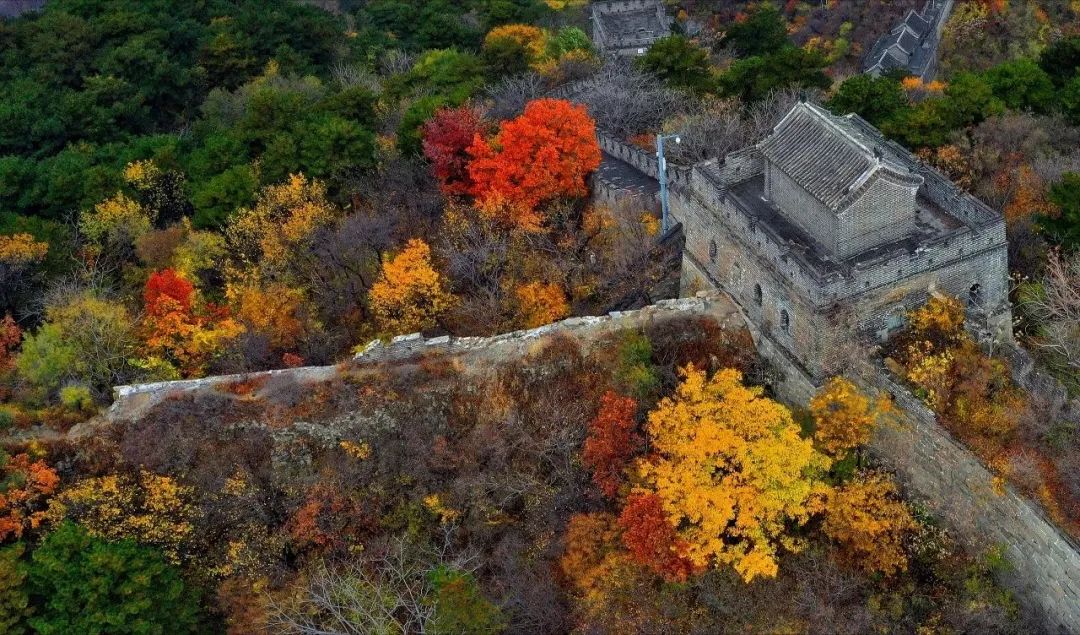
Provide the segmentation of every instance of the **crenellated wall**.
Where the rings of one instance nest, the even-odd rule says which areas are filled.
[[[710,316],[723,326],[741,328],[743,324],[737,310],[727,297],[721,294],[702,293],[695,297],[667,300],[634,311],[616,311],[600,316],[575,317],[533,329],[521,330],[489,337],[425,337],[420,333],[397,336],[388,342],[373,340],[348,361],[338,365],[275,370],[235,375],[216,376],[197,379],[118,386],[114,388],[114,402],[106,416],[113,419],[129,418],[163,400],[186,392],[219,390],[243,382],[258,382],[277,377],[288,377],[302,383],[324,382],[334,378],[344,369],[357,365],[391,363],[433,353],[459,354],[490,353],[511,357],[520,354],[541,338],[557,334],[576,337],[585,341],[598,340],[603,334],[642,327],[651,322],[686,315]]]

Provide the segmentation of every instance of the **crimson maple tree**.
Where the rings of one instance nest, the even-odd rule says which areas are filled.
[[[473,108],[465,106],[456,108],[446,108],[438,110],[432,119],[425,124],[422,131],[422,144],[424,155],[432,164],[433,172],[443,193],[449,195],[464,195],[472,191],[474,184],[469,173],[469,162],[471,158],[468,150],[476,137],[485,133],[486,127],[478,112]]]
[[[624,470],[632,458],[643,447],[643,438],[636,430],[635,413],[637,405],[634,399],[618,395],[611,390],[602,396],[600,408],[595,418],[589,422],[588,435],[583,443],[582,457],[583,463],[593,472],[593,481],[602,492],[610,498],[615,498],[622,482]]]

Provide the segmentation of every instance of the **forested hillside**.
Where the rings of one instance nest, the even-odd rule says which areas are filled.
[[[681,133],[667,158],[685,166],[756,143],[800,97],[861,115],[1007,217],[1018,338],[1074,392],[1080,366],[1080,25],[1076,7],[1059,1],[958,2],[944,33],[938,80],[859,75],[863,53],[916,3],[892,1],[805,3],[666,2],[675,30],[638,59],[603,59],[590,42],[586,2],[575,0],[342,0],[329,10],[293,0],[50,0],[43,11],[0,23],[0,631],[14,633],[281,633],[1030,632],[1035,622],[993,578],[1009,567],[995,546],[965,551],[866,452],[875,425],[888,425],[891,404],[838,377],[804,410],[781,404],[769,390],[775,373],[755,355],[747,334],[707,320],[674,319],[588,341],[556,336],[534,339],[523,356],[496,359],[432,353],[396,365],[349,362],[357,348],[402,334],[485,336],[651,304],[677,281],[678,241],[664,240],[651,201],[598,202],[596,172],[604,162],[596,130],[652,152],[656,133]],[[886,350],[891,366],[1000,477],[1042,503],[1067,531],[1080,527],[1080,454],[1075,423],[1040,419],[1039,398],[1012,385],[1007,365],[983,352],[963,333],[963,307],[939,299],[907,317],[912,325]],[[102,419],[116,385],[333,364],[338,379],[316,384],[260,380],[165,400],[133,421]]]

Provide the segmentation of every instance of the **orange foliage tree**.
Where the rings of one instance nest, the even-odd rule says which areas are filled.
[[[609,390],[602,396],[600,408],[596,416],[589,422],[588,433],[583,445],[582,460],[586,467],[592,471],[594,484],[609,498],[615,498],[624,479],[624,472],[633,456],[638,453],[643,446],[643,437],[636,431],[635,414],[637,406],[635,399],[620,396]]]
[[[167,269],[150,275],[144,288],[144,307],[145,315],[142,326],[144,340],[150,357],[158,361],[175,366],[186,376],[197,376],[203,373],[211,358],[218,353],[227,341],[239,335],[243,328],[222,309],[209,304],[198,311],[194,286],[175,271]]]
[[[1009,439],[1028,407],[1026,396],[1012,381],[1007,360],[986,356],[964,328],[965,311],[961,301],[947,296],[936,296],[908,316],[910,327],[897,353],[905,378],[916,386],[916,391],[941,418],[943,422],[986,457],[1000,451]]]
[[[28,529],[36,529],[45,517],[44,507],[48,499],[56,490],[59,483],[59,478],[55,471],[42,460],[33,461],[29,455],[22,453],[12,457],[0,450],[0,469],[5,477],[0,482],[0,542],[13,538],[21,538]]]
[[[570,307],[565,293],[558,284],[535,281],[519,285],[515,290],[518,302],[518,309],[519,319],[526,328],[536,328],[564,318],[570,314]]]
[[[862,570],[890,575],[907,569],[907,558],[903,545],[905,536],[916,528],[916,523],[907,507],[898,495],[896,486],[890,478],[881,474],[869,474],[835,488],[828,496],[823,530],[827,536],[839,543],[845,560]]]
[[[889,411],[891,405],[886,397],[873,401],[865,395],[851,382],[841,377],[834,377],[826,385],[810,402],[810,411],[815,423],[815,439],[825,452],[834,457],[842,457],[854,449],[867,444],[880,417]]]
[[[228,299],[236,318],[254,332],[265,334],[274,349],[287,351],[294,350],[304,333],[306,322],[304,312],[306,300],[303,291],[278,283],[269,283],[263,286],[244,284],[229,285],[227,292]]]
[[[595,124],[583,106],[556,99],[538,99],[529,103],[520,117],[501,124],[498,134],[490,141],[477,136],[467,152],[474,158],[469,167],[469,174],[474,183],[473,193],[481,203],[494,196],[500,196],[521,210],[531,211],[544,202],[563,197],[580,197],[588,194],[586,179],[600,164],[600,152],[595,133]]]
[[[422,239],[411,239],[400,253],[384,261],[380,275],[369,291],[369,302],[373,314],[383,329],[392,333],[405,333],[432,328],[438,319],[453,303],[453,296],[445,290],[443,276],[433,267],[430,247]]]

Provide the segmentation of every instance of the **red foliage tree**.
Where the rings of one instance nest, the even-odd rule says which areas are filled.
[[[471,159],[468,149],[478,135],[483,136],[486,131],[486,126],[479,114],[474,108],[464,106],[456,108],[446,108],[438,110],[433,118],[424,125],[422,130],[423,148],[424,154],[432,164],[434,175],[438,179],[442,192],[448,195],[464,195],[472,191],[474,185],[469,173],[469,163]]]
[[[670,581],[685,581],[690,575],[698,570],[688,559],[681,555],[682,549],[674,527],[672,527],[664,513],[660,497],[652,493],[635,493],[628,497],[618,522],[622,532],[623,543],[634,561],[648,568]]]
[[[3,320],[0,320],[0,373],[10,368],[13,366],[15,358],[14,352],[21,342],[22,331],[10,315],[6,315]]]
[[[643,439],[636,429],[635,415],[636,403],[634,399],[620,396],[609,390],[602,396],[599,410],[595,418],[590,421],[587,436],[583,444],[582,459],[587,468],[592,471],[594,484],[609,498],[615,498],[623,479],[623,473],[630,460],[643,447]]]
[[[586,178],[599,167],[601,155],[595,133],[595,124],[583,106],[556,99],[538,99],[529,103],[520,117],[501,124],[498,134],[489,142],[478,135],[467,151],[474,158],[469,167],[469,174],[474,183],[473,193],[481,203],[490,198],[500,199],[527,209],[535,209],[540,203],[562,197],[578,197],[588,195]]]
[[[166,269],[151,274],[144,288],[144,304],[147,315],[154,317],[161,317],[168,313],[177,312],[187,315],[191,313],[194,299],[194,286],[188,281],[172,269]]]

